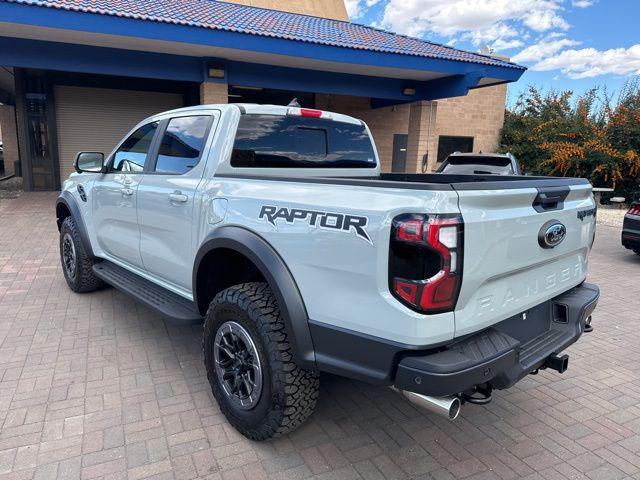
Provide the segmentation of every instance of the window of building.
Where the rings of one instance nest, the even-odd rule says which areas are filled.
[[[177,117],[170,120],[164,133],[159,147],[155,171],[159,173],[172,174],[183,174],[194,168],[198,163],[200,158],[211,116],[189,116],[187,117]]]
[[[439,136],[438,147],[437,161],[440,162],[444,161],[449,155],[455,152],[468,153],[472,152],[473,150],[474,137],[454,136]]]
[[[377,165],[371,140],[363,125],[316,118],[269,115],[248,114],[241,116],[234,145],[231,161],[232,167],[279,168],[373,168]]]
[[[152,122],[141,127],[129,136],[121,145],[115,153],[113,162],[110,171],[119,172],[142,172],[150,146],[158,126],[158,122]]]

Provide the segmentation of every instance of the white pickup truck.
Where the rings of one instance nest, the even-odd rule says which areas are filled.
[[[174,322],[204,322],[204,359],[213,393],[231,424],[251,439],[265,439],[294,429],[312,413],[318,394],[319,371],[329,372],[397,389],[413,402],[455,419],[462,403],[488,403],[492,389],[506,389],[530,373],[546,368],[564,372],[569,358],[559,353],[591,328],[591,317],[600,293],[596,286],[586,283],[587,258],[595,236],[595,207],[590,184],[584,179],[511,176],[380,173],[380,163],[368,127],[360,120],[340,114],[304,108],[243,104],[197,106],[166,112],[144,120],[106,157],[101,153],[78,153],[75,172],[66,182],[56,205],[62,269],[70,289],[84,293],[110,283]]]

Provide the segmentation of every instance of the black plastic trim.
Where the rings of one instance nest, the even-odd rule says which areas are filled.
[[[182,325],[202,324],[203,319],[194,302],[172,292],[126,269],[106,260],[93,264],[93,270],[96,276],[112,286],[135,299],[172,322]]]
[[[414,345],[401,343],[312,320],[309,323],[314,346],[316,363],[319,370],[379,385],[394,385],[401,389],[429,395],[446,395],[459,393],[478,384],[493,381],[496,388],[507,388],[536,368],[540,368],[551,353],[557,353],[578,339],[583,330],[585,321],[593,312],[599,296],[599,290],[595,285],[583,284],[533,308],[528,312],[531,318],[536,317],[539,321],[523,323],[521,314],[503,321],[484,331],[435,344],[425,345]],[[554,301],[567,306],[568,320],[566,324],[552,323]],[[521,353],[527,356],[524,366],[519,363]]]
[[[454,343],[443,350],[421,356],[404,357],[399,363],[394,384],[397,388],[427,395],[440,396],[457,394],[486,383],[493,388],[503,389],[508,388],[531,372],[546,365],[549,357],[557,354],[576,341],[583,333],[586,321],[595,308],[599,297],[599,289],[595,285],[584,283],[538,306],[537,324],[544,327],[543,331],[523,332],[522,319],[517,316],[459,342]],[[568,306],[568,322],[562,324],[551,321],[554,302]],[[526,323],[534,323],[532,318],[528,318]]]
[[[570,193],[570,188],[565,186],[557,187],[553,187],[537,187],[538,193],[532,205],[536,212],[540,213],[552,211],[561,210],[564,208],[564,201]]]
[[[193,271],[193,281],[194,301],[198,306],[197,289],[198,270],[202,261],[207,254],[219,248],[224,248],[234,250],[248,258],[258,269],[267,281],[275,295],[287,328],[287,332],[293,349],[294,361],[300,366],[307,369],[316,369],[314,346],[309,328],[307,311],[303,300],[294,278],[285,263],[272,246],[256,233],[242,227],[234,226],[222,226],[210,234],[205,240],[198,251],[195,259]]]
[[[274,181],[297,183],[326,184],[333,185],[360,186],[417,190],[452,190],[452,187],[446,183],[439,184],[431,183],[411,183],[399,181],[390,181],[381,179],[378,177],[290,177],[272,175],[253,175],[237,173],[238,174],[215,174],[216,178],[244,179],[251,180]]]
[[[376,177],[291,177],[271,175],[254,175],[243,173],[229,173],[227,174],[215,174],[216,178],[228,178],[269,181],[357,186],[363,186],[381,188],[392,188],[410,190],[436,191],[449,190],[467,191],[472,190],[487,190],[533,188],[547,189],[557,187],[566,188],[571,185],[589,185],[589,180],[581,178],[553,177],[505,176],[496,181],[496,176],[482,175],[414,174],[382,174]]]
[[[506,177],[503,178],[511,178],[511,181],[502,180],[488,180],[484,182],[466,183],[454,183],[453,188],[458,191],[481,190],[494,190],[507,189],[530,188],[540,188],[544,189],[556,187],[563,187],[579,185],[590,185],[589,180],[582,178],[560,177],[544,177],[516,176]]]
[[[81,240],[85,250],[90,257],[95,258],[95,255],[92,249],[91,243],[88,236],[85,224],[76,200],[69,191],[62,191],[56,201],[56,211],[59,204],[64,204],[73,217],[78,228]],[[57,222],[58,230],[60,230],[63,219],[57,218]]]
[[[636,250],[640,249],[640,231],[623,230],[621,234],[621,242],[624,247],[632,250]]]
[[[310,319],[309,324],[315,350],[315,359],[319,370],[375,384],[390,384],[394,373],[394,366],[397,362],[400,354],[404,352],[419,351],[434,347],[434,345],[412,345],[396,342],[317,321]]]

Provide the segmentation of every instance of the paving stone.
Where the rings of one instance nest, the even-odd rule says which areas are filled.
[[[419,410],[388,389],[323,374],[318,410],[298,432],[260,444],[246,440],[227,423],[211,395],[202,362],[200,342],[201,328],[173,326],[112,288],[77,296],[64,283],[58,260],[58,237],[53,213],[54,193],[25,193],[14,199],[0,199],[0,462],[0,478],[43,479],[225,479],[415,479],[592,479],[640,478],[640,296],[636,295],[640,259],[619,246],[619,229],[601,226],[590,261],[590,280],[600,285],[603,294],[593,319],[595,331],[569,348],[570,368],[563,376],[545,370],[508,390],[494,392],[494,401],[484,408],[466,404],[460,420],[452,423]]]

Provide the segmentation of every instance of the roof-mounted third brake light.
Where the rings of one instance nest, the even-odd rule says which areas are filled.
[[[305,108],[290,107],[287,111],[287,116],[297,116],[315,118],[319,118],[331,120],[333,118],[331,114],[327,112],[321,110]]]

